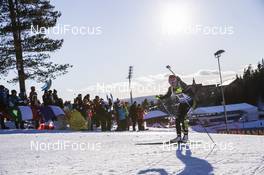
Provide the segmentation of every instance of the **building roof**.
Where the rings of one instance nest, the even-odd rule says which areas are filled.
[[[224,111],[223,106],[221,105],[219,106],[202,107],[200,107],[194,110],[192,114],[195,115],[208,114],[219,113],[223,113]],[[241,103],[239,104],[234,104],[226,105],[226,110],[227,112],[238,111],[247,111],[256,110],[257,112],[257,107],[246,103]]]

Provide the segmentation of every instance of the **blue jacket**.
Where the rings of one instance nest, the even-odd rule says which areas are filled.
[[[122,107],[118,109],[119,119],[120,120],[125,120],[126,118],[126,112],[124,108]]]

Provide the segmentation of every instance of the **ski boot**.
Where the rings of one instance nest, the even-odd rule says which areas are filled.
[[[181,142],[182,138],[181,140],[181,135],[179,135],[174,139],[170,140],[170,143],[176,143]]]

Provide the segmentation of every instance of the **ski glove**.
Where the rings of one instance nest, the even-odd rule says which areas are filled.
[[[160,95],[156,95],[155,98],[159,100],[160,100],[161,96]]]

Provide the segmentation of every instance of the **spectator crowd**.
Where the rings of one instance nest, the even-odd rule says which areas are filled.
[[[66,114],[71,111],[78,111],[86,122],[88,130],[94,130],[101,127],[101,131],[126,131],[131,130],[135,131],[137,130],[141,131],[145,129],[144,126],[144,115],[148,109],[148,105],[145,100],[145,102],[141,104],[137,104],[137,101],[130,105],[128,102],[119,100],[120,99],[113,100],[112,96],[106,100],[97,96],[92,100],[89,94],[88,94],[83,97],[81,93],[74,99],[73,103],[69,101],[63,101],[58,95],[57,90],[46,90],[42,96],[42,104],[40,100],[39,101],[38,95],[34,86],[32,86],[28,97],[22,94],[17,94],[16,90],[11,90],[11,94],[9,90],[2,85],[0,85],[0,121],[2,129],[7,129],[9,128],[5,125],[5,121],[14,121],[16,129],[23,129],[25,128],[23,119],[17,115],[19,105],[20,106],[28,106],[32,109],[33,117],[34,128],[38,128],[44,121],[41,111],[44,108],[51,105],[59,107],[64,110]],[[52,120],[57,120],[53,118]]]

